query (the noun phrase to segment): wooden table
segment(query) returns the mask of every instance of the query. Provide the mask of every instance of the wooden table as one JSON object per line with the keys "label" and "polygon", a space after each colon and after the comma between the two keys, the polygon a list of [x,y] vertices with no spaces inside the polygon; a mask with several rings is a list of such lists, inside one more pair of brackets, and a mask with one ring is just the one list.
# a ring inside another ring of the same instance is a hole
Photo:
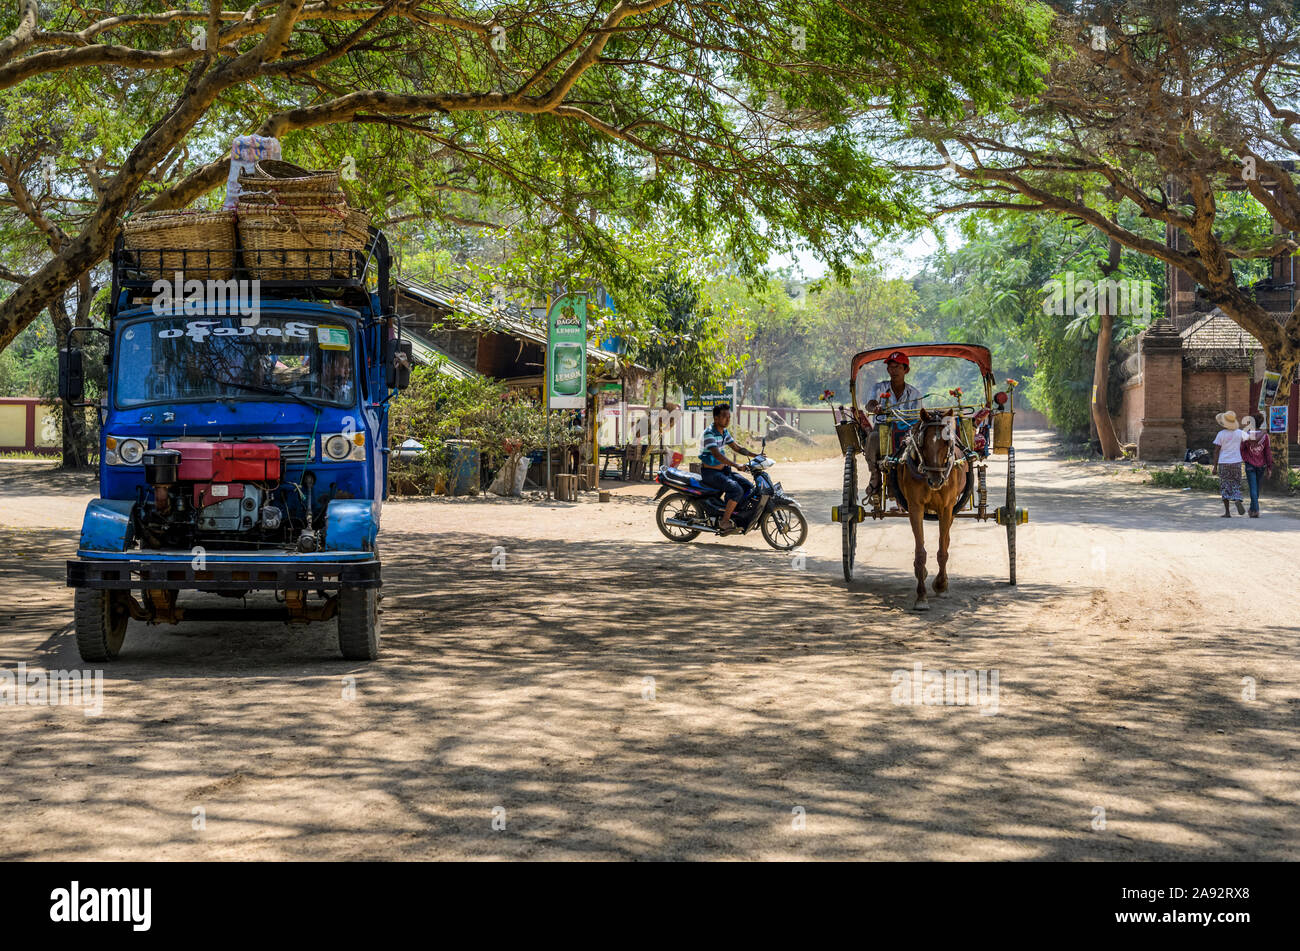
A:
{"label": "wooden table", "polygon": [[[600,478],[616,478],[627,481],[627,447],[608,446],[600,448],[599,452],[602,462],[600,473]],[[617,459],[619,463],[619,470],[616,475],[612,475],[607,472],[611,459]]]}

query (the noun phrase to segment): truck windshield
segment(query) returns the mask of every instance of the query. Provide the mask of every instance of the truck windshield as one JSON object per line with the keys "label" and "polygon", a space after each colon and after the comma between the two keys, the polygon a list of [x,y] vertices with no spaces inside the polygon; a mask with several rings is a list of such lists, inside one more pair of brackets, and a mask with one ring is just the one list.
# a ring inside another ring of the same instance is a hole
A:
{"label": "truck windshield", "polygon": [[172,316],[147,318],[124,325],[117,343],[115,398],[119,409],[162,402],[229,400],[267,401],[275,399],[275,393],[341,406],[355,403],[355,370],[353,330],[346,322],[265,315],[250,327],[241,316],[195,317]]}

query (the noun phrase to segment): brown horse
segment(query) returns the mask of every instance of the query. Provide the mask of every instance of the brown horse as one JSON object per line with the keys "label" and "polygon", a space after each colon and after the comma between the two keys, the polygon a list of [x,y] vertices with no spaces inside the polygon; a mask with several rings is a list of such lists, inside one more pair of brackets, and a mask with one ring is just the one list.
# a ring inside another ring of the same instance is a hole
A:
{"label": "brown horse", "polygon": [[936,595],[943,595],[948,588],[947,564],[951,529],[956,502],[966,483],[968,466],[957,440],[959,421],[951,409],[944,414],[922,410],[918,421],[907,435],[897,468],[898,485],[906,503],[915,543],[914,569],[917,580],[916,610],[928,610],[925,581],[927,575],[924,533],[924,516],[927,509],[938,513],[939,527],[938,573],[933,585]]}

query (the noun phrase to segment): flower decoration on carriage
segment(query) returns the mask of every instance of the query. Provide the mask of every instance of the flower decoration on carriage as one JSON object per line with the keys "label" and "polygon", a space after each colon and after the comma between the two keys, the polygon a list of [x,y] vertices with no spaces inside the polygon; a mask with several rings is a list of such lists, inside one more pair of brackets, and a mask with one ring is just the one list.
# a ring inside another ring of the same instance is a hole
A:
{"label": "flower decoration on carriage", "polygon": [[827,389],[823,391],[823,392],[820,398],[821,401],[829,402],[833,399],[835,394],[833,390]]}

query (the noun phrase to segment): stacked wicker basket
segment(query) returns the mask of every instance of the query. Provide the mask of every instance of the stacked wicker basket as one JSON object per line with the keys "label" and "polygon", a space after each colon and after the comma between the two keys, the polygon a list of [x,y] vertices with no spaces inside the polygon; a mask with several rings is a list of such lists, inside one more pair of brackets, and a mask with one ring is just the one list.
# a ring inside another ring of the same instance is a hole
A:
{"label": "stacked wicker basket", "polygon": [[368,241],[369,215],[348,207],[337,172],[306,170],[286,162],[271,159],[255,165],[256,174],[239,176],[241,191],[235,212],[170,211],[136,215],[124,227],[126,249],[146,252],[138,258],[141,268],[169,280],[175,271],[201,272],[210,279],[229,279],[234,271],[237,230],[244,267],[251,279],[305,281],[351,277],[355,252],[364,250]]}
{"label": "stacked wicker basket", "polygon": [[148,212],[133,216],[124,224],[124,244],[127,249],[136,252],[139,266],[152,279],[172,280],[175,273],[201,274],[209,280],[228,280],[234,275],[236,235],[235,213],[225,211],[187,210]]}
{"label": "stacked wicker basket", "polygon": [[315,280],[349,276],[352,256],[346,252],[363,250],[368,235],[369,217],[365,213],[348,208],[337,171],[310,172],[286,162],[270,160],[256,164],[257,175],[239,176],[241,192],[237,207],[238,229],[246,268],[253,279],[276,280]]}

